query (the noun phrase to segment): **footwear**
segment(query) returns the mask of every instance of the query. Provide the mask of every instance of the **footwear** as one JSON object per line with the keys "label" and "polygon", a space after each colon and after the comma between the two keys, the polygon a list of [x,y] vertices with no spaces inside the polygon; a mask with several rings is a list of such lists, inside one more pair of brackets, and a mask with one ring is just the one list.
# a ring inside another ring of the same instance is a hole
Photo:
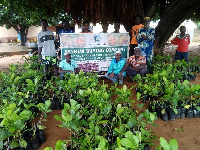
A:
{"label": "footwear", "polygon": [[123,81],[119,81],[119,84],[122,85],[123,83]]}

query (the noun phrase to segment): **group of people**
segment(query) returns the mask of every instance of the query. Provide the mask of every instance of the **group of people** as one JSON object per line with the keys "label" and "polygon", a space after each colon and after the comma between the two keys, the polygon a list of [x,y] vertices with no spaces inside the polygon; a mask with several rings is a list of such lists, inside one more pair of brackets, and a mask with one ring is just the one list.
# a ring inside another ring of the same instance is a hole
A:
{"label": "group of people", "polygon": [[[155,29],[150,27],[150,18],[145,16],[144,21],[141,25],[141,20],[139,16],[134,17],[134,24],[135,24],[132,28],[131,32],[129,33],[130,37],[130,48],[129,57],[127,61],[121,57],[121,52],[117,51],[115,54],[115,59],[112,60],[110,66],[106,75],[107,78],[111,80],[115,83],[119,80],[119,84],[123,84],[123,78],[128,74],[131,79],[139,73],[143,77],[146,73],[151,71],[151,64],[153,57],[153,45],[155,41]],[[59,42],[59,35],[62,33],[74,33],[74,31],[69,28],[69,24],[68,20],[63,20],[62,23],[63,28],[58,33],[57,39],[54,39],[54,35],[53,32],[48,30],[47,27],[48,25],[47,20],[43,19],[41,21],[42,31],[38,33],[37,38],[38,48],[39,62],[44,64],[44,72],[47,74],[50,70],[48,69],[53,69],[53,73],[58,76],[60,72],[60,77],[63,78],[64,74],[69,73],[69,74],[74,72],[78,73],[79,71],[78,67],[75,61],[71,59],[71,53],[65,53],[64,56],[65,59],[61,61],[59,65],[59,69],[57,69],[57,55],[55,49],[55,41]],[[180,60],[185,59],[188,63],[188,46],[190,43],[190,38],[188,34],[185,34],[186,30],[185,26],[181,26],[180,29],[181,34],[175,37],[171,42],[171,43],[179,46],[176,51],[175,60]],[[83,29],[81,33],[93,33],[89,29],[89,22],[84,20],[83,25]],[[108,23],[102,23],[103,33],[107,33],[108,27]],[[119,33],[120,25],[119,23],[115,23],[114,25],[115,31],[112,33]]]}

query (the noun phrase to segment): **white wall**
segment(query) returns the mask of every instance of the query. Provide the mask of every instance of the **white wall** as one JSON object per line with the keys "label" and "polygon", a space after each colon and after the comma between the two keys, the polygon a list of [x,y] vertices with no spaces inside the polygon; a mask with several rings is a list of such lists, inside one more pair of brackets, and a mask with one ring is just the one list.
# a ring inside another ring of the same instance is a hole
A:
{"label": "white wall", "polygon": [[[8,29],[7,29],[4,27],[0,26],[0,38],[7,38],[11,37],[11,38],[15,37],[17,38],[18,36],[17,32],[14,28]],[[27,37],[30,38],[37,37],[37,34],[41,31],[41,27],[31,26],[28,31],[28,33]]]}

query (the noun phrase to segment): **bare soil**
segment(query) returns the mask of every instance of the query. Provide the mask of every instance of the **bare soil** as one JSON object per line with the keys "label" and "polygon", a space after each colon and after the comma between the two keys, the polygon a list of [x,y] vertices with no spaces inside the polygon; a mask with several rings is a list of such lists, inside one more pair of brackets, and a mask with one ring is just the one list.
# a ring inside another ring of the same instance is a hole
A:
{"label": "bare soil", "polygon": [[[187,119],[177,119],[179,120],[165,122],[160,119],[156,120],[155,123],[157,127],[152,127],[150,124],[149,128],[153,131],[151,132],[156,135],[158,139],[154,140],[155,145],[158,145],[160,137],[164,137],[168,142],[171,138],[175,138],[178,142],[180,150],[199,150],[200,148],[200,118],[195,118],[191,119],[185,118]],[[47,121],[43,123],[46,127],[45,131],[46,139],[47,141],[43,144],[42,145],[39,150],[42,150],[47,147],[54,147],[57,140],[66,140],[68,139],[70,135],[67,129],[65,129],[58,127],[61,123],[54,118],[55,115],[61,115],[61,110],[55,110],[48,114]],[[20,49],[13,52],[16,52],[11,54],[10,52],[6,55],[2,55],[1,50],[0,48],[0,71],[3,70],[8,70],[9,66],[9,64],[14,63],[12,64],[17,64],[17,62],[22,62],[21,58],[23,57],[22,53],[26,55],[28,57],[27,52],[28,54],[27,50],[22,50]],[[197,44],[192,44],[189,48],[189,52],[191,56],[200,56],[200,46]],[[170,45],[167,45],[164,52],[173,56],[175,53],[175,46],[173,46],[169,44]],[[134,82],[130,83],[128,78],[127,76],[124,80],[124,85],[127,85],[128,89],[129,88],[136,85]],[[196,84],[200,84],[200,74],[197,74],[197,76],[196,80],[191,82],[192,83]],[[132,90],[132,95],[133,93],[132,99],[135,100],[136,98],[136,92],[134,87]],[[105,83],[111,85],[110,81],[106,79],[100,79],[101,84],[105,80]],[[148,104],[145,103],[144,108],[148,108]],[[155,146],[150,149],[153,150],[155,149]],[[136,104],[135,103],[133,107],[134,109]],[[14,56],[8,56],[8,54],[9,54]],[[122,86],[118,85],[119,87]]]}

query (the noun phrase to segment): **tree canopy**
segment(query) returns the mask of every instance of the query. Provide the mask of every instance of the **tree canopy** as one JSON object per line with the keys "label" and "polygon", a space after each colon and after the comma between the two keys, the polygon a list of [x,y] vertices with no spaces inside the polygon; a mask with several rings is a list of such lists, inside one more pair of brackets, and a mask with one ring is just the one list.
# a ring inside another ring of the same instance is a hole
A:
{"label": "tree canopy", "polygon": [[[23,0],[18,1],[6,0],[1,0],[2,2],[0,6],[4,8],[3,10],[9,11],[11,15],[1,15],[0,20],[1,24],[0,25],[5,24],[9,25],[6,20],[1,18],[6,18],[10,20],[15,20],[14,24],[19,27],[21,23],[22,24],[28,26],[33,25],[38,23],[41,18],[46,18],[49,22],[56,23],[61,20],[59,16],[64,16],[62,14],[66,13],[71,16],[74,22],[80,25],[82,20],[87,20],[93,23],[102,22],[110,22],[108,23],[118,22],[124,25],[127,31],[133,26],[133,19],[135,15],[139,15],[142,17],[148,16],[154,19],[160,19],[159,23],[156,29],[156,38],[158,43],[156,46],[156,53],[162,52],[165,43],[179,25],[186,19],[190,18],[197,21],[200,17],[200,1],[198,0],[133,0],[73,0],[29,0],[31,1]],[[5,12],[0,11],[1,14],[5,14]]]}

